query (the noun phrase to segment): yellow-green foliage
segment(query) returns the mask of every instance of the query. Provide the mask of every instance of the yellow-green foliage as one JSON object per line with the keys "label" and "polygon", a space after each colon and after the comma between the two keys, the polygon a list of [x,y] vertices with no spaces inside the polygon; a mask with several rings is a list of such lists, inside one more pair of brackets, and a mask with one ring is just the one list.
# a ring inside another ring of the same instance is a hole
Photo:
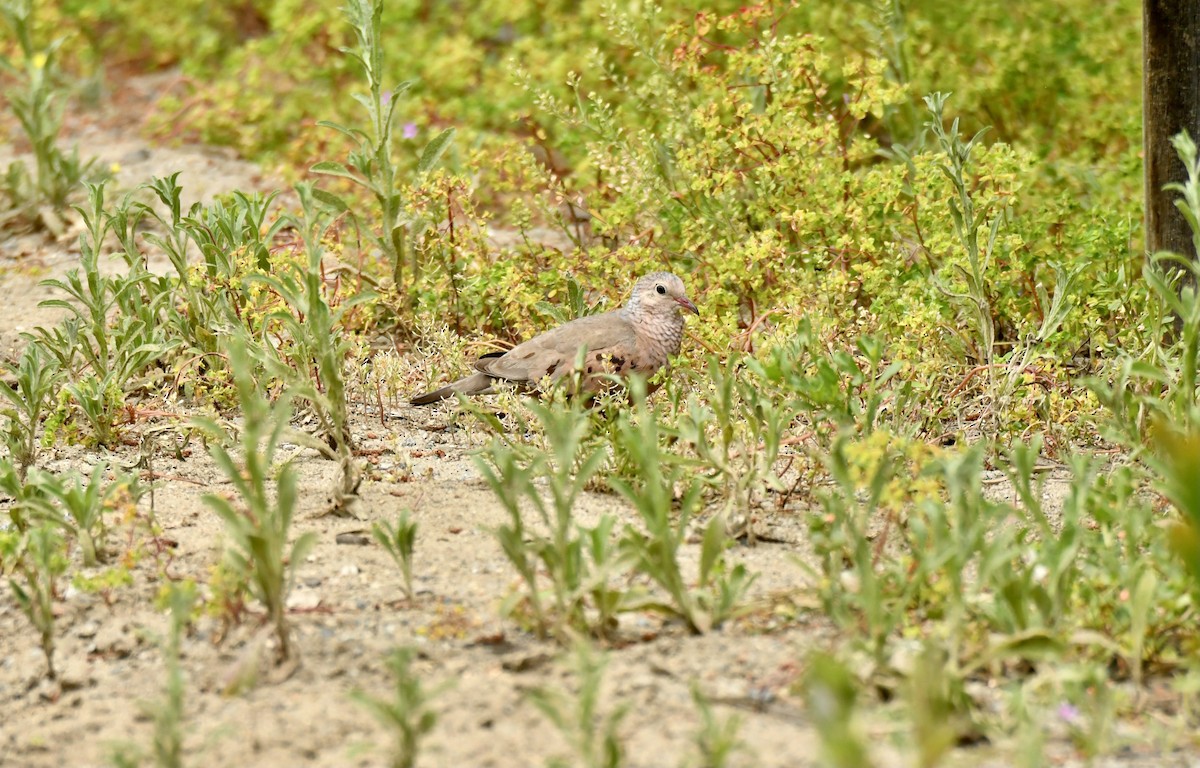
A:
{"label": "yellow-green foliage", "polygon": [[[1059,269],[1083,271],[1073,310],[1042,346],[1011,394],[1019,430],[1080,403],[1053,386],[1066,372],[1045,360],[1136,346],[1157,331],[1137,322],[1145,305],[1138,242],[1138,3],[1035,0],[1013,8],[972,0],[950,5],[932,0],[745,5],[731,0],[650,4],[518,0],[432,3],[388,2],[383,24],[383,83],[414,84],[397,96],[395,161],[405,179],[428,140],[449,125],[459,130],[440,170],[398,190],[409,221],[427,223],[413,249],[414,265],[362,323],[390,313],[403,329],[437,317],[458,334],[518,338],[548,324],[530,308],[563,288],[568,273],[591,290],[588,300],[620,303],[634,274],[665,267],[684,273],[704,318],[690,326],[697,352],[770,345],[771,335],[748,340],[747,329],[793,331],[802,316],[827,329],[829,346],[848,348],[859,335],[876,334],[909,378],[928,391],[954,391],[982,363],[1015,349],[1039,327]],[[130,35],[145,67],[177,60],[191,77],[191,92],[160,107],[160,124],[282,162],[292,177],[316,160],[345,159],[345,136],[314,125],[319,118],[355,126],[362,73],[338,50],[353,39],[336,0],[252,0],[211,9],[190,3],[160,19],[141,1],[75,0],[43,15],[64,25],[114,30],[96,48],[109,55]],[[957,293],[967,258],[949,204],[953,190],[923,123],[930,119],[920,99],[932,90],[951,92],[946,119],[961,118],[963,135],[991,126],[966,168],[966,181],[984,223],[1000,222],[995,252],[983,275],[997,348],[985,351]],[[386,278],[392,265],[334,246],[338,257]],[[568,200],[589,211],[584,225],[564,214]],[[161,23],[143,35],[144,17]],[[364,207],[364,226],[378,224]]]}

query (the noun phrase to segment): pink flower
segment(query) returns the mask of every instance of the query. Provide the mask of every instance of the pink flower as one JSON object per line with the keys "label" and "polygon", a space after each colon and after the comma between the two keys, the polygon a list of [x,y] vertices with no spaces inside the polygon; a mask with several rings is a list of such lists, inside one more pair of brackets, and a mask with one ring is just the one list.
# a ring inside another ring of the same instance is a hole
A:
{"label": "pink flower", "polygon": [[416,124],[411,122],[403,124],[402,134],[405,139],[412,139],[417,136],[418,130]]}

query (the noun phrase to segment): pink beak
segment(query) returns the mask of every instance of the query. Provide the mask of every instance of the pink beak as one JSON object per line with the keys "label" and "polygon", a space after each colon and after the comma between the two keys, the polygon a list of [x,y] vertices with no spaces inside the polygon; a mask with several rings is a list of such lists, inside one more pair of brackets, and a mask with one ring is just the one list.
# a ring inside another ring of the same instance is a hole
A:
{"label": "pink beak", "polygon": [[700,313],[694,303],[686,297],[678,297],[674,300],[683,308],[698,316]]}

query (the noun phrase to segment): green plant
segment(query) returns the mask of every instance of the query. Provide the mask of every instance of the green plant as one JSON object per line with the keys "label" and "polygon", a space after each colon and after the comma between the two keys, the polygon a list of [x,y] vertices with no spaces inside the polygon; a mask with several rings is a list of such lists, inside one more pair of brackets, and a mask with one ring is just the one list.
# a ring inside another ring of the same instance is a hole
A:
{"label": "green plant", "polygon": [[[720,515],[712,517],[703,527],[698,577],[694,588],[681,570],[680,551],[688,536],[690,522],[700,510],[705,482],[694,474],[691,466],[664,452],[661,447],[662,433],[656,413],[646,406],[644,384],[635,378],[630,383],[635,408],[618,416],[614,438],[614,449],[628,459],[633,479],[609,478],[609,485],[634,506],[645,528],[644,532],[627,525],[618,548],[633,560],[635,570],[651,579],[666,592],[670,602],[653,604],[654,608],[678,616],[692,632],[703,633],[733,617],[755,577],[741,563],[729,568],[723,555],[728,545],[725,521]],[[678,500],[678,516],[673,520],[674,489],[678,483],[685,489]]]}
{"label": "green plant", "polygon": [[1195,431],[1182,433],[1160,425],[1158,440],[1158,450],[1163,471],[1158,485],[1179,513],[1179,519],[1172,521],[1169,535],[1172,548],[1181,560],[1191,577],[1196,594],[1200,594],[1200,433]]}
{"label": "green plant", "polygon": [[54,660],[55,601],[58,597],[58,580],[66,571],[68,563],[65,550],[65,542],[58,528],[52,522],[42,522],[29,528],[20,537],[9,537],[2,540],[6,551],[0,552],[0,559],[13,574],[9,579],[10,587],[20,609],[39,633],[40,646],[46,661],[48,678],[55,679],[57,675]]}
{"label": "green plant", "polygon": [[[904,424],[900,416],[908,416],[913,397],[911,384],[900,375],[905,366],[899,361],[885,362],[885,345],[879,337],[864,336],[857,339],[852,349],[825,350],[817,330],[808,318],[802,318],[795,328],[781,341],[759,356],[745,358],[746,369],[759,381],[741,381],[740,386],[747,394],[761,399],[774,398],[777,411],[789,404],[791,409],[807,417],[816,432],[824,439],[840,430],[849,430],[869,434],[881,426],[885,413],[884,407],[890,399],[892,416],[885,424]],[[787,411],[772,415],[776,423],[786,424]]]}
{"label": "green plant", "polygon": [[809,659],[802,687],[809,714],[820,736],[822,762],[834,768],[867,768],[872,765],[866,743],[855,722],[855,715],[859,693],[859,683],[844,664],[828,654],[814,653]]}
{"label": "green plant", "polygon": [[16,466],[10,460],[0,460],[0,489],[12,500],[7,510],[9,521],[16,530],[23,533],[29,529],[30,525],[55,520],[55,510],[47,494],[43,491],[43,487],[58,482],[54,476],[34,468],[23,477]]}
{"label": "green plant", "polygon": [[[421,277],[417,243],[430,222],[405,217],[401,184],[395,159],[396,139],[393,128],[396,107],[400,96],[411,86],[406,81],[385,92],[384,48],[381,39],[383,0],[350,0],[343,10],[358,42],[355,49],[339,49],[360,66],[366,78],[369,94],[355,94],[355,99],[367,111],[368,131],[323,120],[317,124],[339,131],[354,144],[346,164],[334,161],[319,162],[311,167],[312,172],[346,179],[367,192],[375,202],[381,227],[379,234],[368,228],[368,236],[379,249],[391,271],[395,291],[403,296],[407,290],[403,275],[407,269],[414,284]],[[420,177],[433,169],[452,140],[455,130],[449,127],[426,145],[416,166]],[[339,214],[347,214],[361,228],[360,218],[348,202],[328,191],[316,190],[317,197]]]}
{"label": "green plant", "polygon": [[[994,371],[996,334],[994,313],[987,275],[996,253],[997,241],[1002,227],[1009,216],[1009,212],[978,204],[971,190],[972,154],[988,129],[982,129],[965,142],[959,131],[959,119],[954,119],[948,132],[944,125],[944,106],[950,95],[945,93],[934,93],[924,98],[931,118],[925,125],[932,133],[942,157],[938,167],[951,184],[952,194],[947,200],[954,230],[967,265],[954,264],[956,276],[965,286],[961,291],[944,285],[940,288],[965,310],[976,334],[977,360],[985,369],[988,396],[994,399],[997,391]],[[981,229],[984,233],[984,241],[980,242]]]}
{"label": "green plant", "polygon": [[32,175],[23,161],[10,164],[0,186],[11,208],[0,216],[0,225],[17,218],[39,223],[58,234],[65,228],[58,217],[58,211],[66,208],[68,200],[83,181],[97,177],[94,160],[82,161],[76,148],[65,152],[57,144],[63,121],[64,95],[61,72],[58,67],[58,53],[64,41],[62,37],[40,48],[34,41],[33,4],[29,0],[5,0],[0,6],[0,16],[15,38],[21,57],[16,61],[0,56],[0,70],[13,76],[16,85],[4,94],[33,152],[34,162]]}
{"label": "green plant", "polygon": [[[476,456],[476,465],[509,515],[509,521],[493,531],[505,554],[525,583],[523,599],[540,634],[549,631],[564,642],[573,630],[608,635],[616,626],[616,614],[637,604],[633,596],[609,585],[628,568],[629,559],[610,543],[616,518],[605,514],[591,529],[576,522],[572,511],[579,496],[598,473],[606,460],[605,447],[592,438],[590,417],[576,400],[569,405],[529,403],[529,408],[548,445],[548,451],[497,436]],[[522,505],[532,505],[541,528],[528,525]],[[538,481],[544,480],[548,495],[544,494]],[[543,572],[550,589],[542,587]],[[553,604],[546,605],[546,591]]]}
{"label": "green plant", "polygon": [[[234,455],[235,446],[215,422],[197,418],[194,423],[210,435],[209,451],[222,472],[235,487],[236,501],[214,494],[204,495],[204,501],[223,519],[229,540],[227,558],[235,572],[244,577],[251,593],[267,610],[267,621],[276,633],[278,659],[290,659],[293,650],[286,615],[286,600],[299,565],[316,542],[315,534],[308,532],[288,543],[297,495],[297,480],[294,468],[288,462],[277,468],[274,464],[288,427],[291,411],[286,401],[270,404],[258,389],[245,340],[235,336],[229,342],[228,353],[243,417],[237,446],[240,450],[240,462]],[[274,475],[274,493],[267,487]]]}
{"label": "green plant", "polygon": [[567,274],[566,279],[566,289],[565,302],[561,301],[552,302],[544,300],[539,301],[534,304],[534,309],[546,317],[552,325],[561,325],[575,319],[604,311],[604,306],[600,303],[589,305],[583,288],[573,275]]}
{"label": "green plant", "polygon": [[[253,331],[262,312],[256,304],[254,292],[243,282],[252,271],[267,273],[273,271],[270,248],[277,235],[290,221],[282,215],[267,219],[277,193],[265,195],[235,192],[206,206],[196,203],[184,212],[181,199],[182,192],[177,173],[146,183],[166,211],[141,204],[133,205],[126,215],[119,208],[112,219],[128,263],[137,261],[136,220],[148,215],[160,225],[162,232],[147,232],[143,237],[166,253],[176,273],[153,291],[171,295],[164,323],[171,328],[171,337],[181,339],[197,363],[208,369],[217,368],[220,357],[219,332],[226,327],[242,327]],[[201,255],[198,264],[188,260],[192,248]]]}
{"label": "green plant", "polygon": [[689,395],[682,413],[675,418],[674,433],[694,453],[702,473],[723,500],[722,508],[715,513],[730,527],[737,526],[734,536],[744,535],[753,544],[755,533],[749,517],[755,500],[769,490],[782,491],[782,485],[775,472],[782,440],[799,412],[795,401],[767,388],[763,375],[749,376],[739,369],[744,365],[755,366],[755,361],[732,357],[724,362],[710,356],[700,384],[705,388],[700,393]]}
{"label": "green plant", "polygon": [[277,294],[285,306],[268,314],[263,320],[263,335],[282,330],[290,344],[277,347],[266,340],[249,348],[257,361],[282,382],[290,396],[307,402],[319,424],[319,436],[326,446],[325,454],[339,462],[339,475],[333,491],[331,513],[342,514],[355,498],[362,474],[354,460],[345,382],[344,366],[352,345],[342,326],[347,314],[356,306],[374,297],[370,291],[362,291],[333,306],[325,296],[322,237],[327,221],[315,204],[312,187],[304,184],[297,186],[304,214],[303,221],[295,222],[304,240],[306,260],[303,264],[290,264],[271,273],[254,272],[246,280],[264,284]]}
{"label": "green plant", "polygon": [[[884,582],[890,574],[880,574],[877,569],[878,558],[872,548],[868,533],[873,521],[882,517],[885,493],[894,474],[897,458],[890,446],[881,452],[861,476],[855,470],[849,448],[849,439],[843,436],[836,441],[825,458],[827,470],[837,484],[835,488],[818,496],[823,511],[810,517],[809,533],[820,562],[821,575],[817,582],[817,590],[826,613],[839,623],[855,623],[861,615],[870,644],[878,655],[882,655],[886,638],[904,617],[885,602],[890,596]],[[848,562],[851,569],[843,569]]]}
{"label": "green plant", "polygon": [[3,360],[0,364],[15,380],[16,388],[0,384],[0,394],[7,398],[10,406],[0,411],[8,422],[3,436],[11,461],[16,465],[19,480],[24,481],[28,469],[36,461],[38,449],[38,431],[47,405],[55,400],[62,380],[59,367],[46,353],[39,342],[29,342],[15,365]]}
{"label": "green plant", "polygon": [[578,638],[571,652],[571,666],[578,683],[578,692],[570,693],[535,687],[528,694],[529,699],[550,721],[567,742],[571,751],[571,757],[550,759],[547,764],[551,768],[566,768],[571,765],[580,768],[618,768],[623,765],[624,749],[619,736],[619,728],[628,711],[628,706],[619,706],[605,713],[600,710],[600,696],[607,659],[584,640]]}
{"label": "green plant", "polygon": [[[1111,379],[1093,378],[1088,384],[1108,411],[1112,434],[1133,452],[1155,463],[1155,453],[1144,454],[1154,424],[1169,424],[1187,433],[1200,426],[1200,400],[1197,366],[1200,355],[1200,294],[1195,277],[1200,274],[1194,254],[1154,253],[1144,266],[1143,277],[1157,303],[1158,310],[1150,324],[1151,338],[1148,347],[1140,354],[1124,354],[1119,358]],[[1173,142],[1188,177],[1184,183],[1168,185],[1167,190],[1182,193],[1175,205],[1188,222],[1193,234],[1193,248],[1200,254],[1200,155],[1192,138],[1186,132],[1174,137]],[[1172,315],[1179,320],[1178,330],[1172,337],[1168,330]]]}
{"label": "green plant", "polygon": [[905,683],[905,695],[908,712],[912,722],[912,734],[917,756],[915,764],[921,768],[934,768],[942,763],[956,743],[968,732],[965,713],[970,707],[970,701],[965,691],[963,679],[954,677],[955,668],[949,664],[948,654],[934,642],[926,641]]}
{"label": "green plant", "polygon": [[102,462],[92,468],[90,479],[85,485],[80,475],[76,475],[65,480],[41,484],[42,492],[56,502],[65,514],[64,524],[75,537],[80,547],[84,567],[93,567],[109,558],[107,542],[109,529],[103,514],[124,504],[135,504],[145,491],[135,475],[120,473],[109,483],[104,480],[110,469],[106,463]]}
{"label": "green plant", "polygon": [[371,531],[374,538],[390,555],[402,572],[406,598],[411,602],[414,598],[412,563],[418,524],[410,519],[410,510],[404,510],[393,524],[387,521],[373,523]]}
{"label": "green plant", "polygon": [[69,271],[64,279],[47,279],[41,284],[66,294],[66,298],[47,299],[39,305],[64,310],[67,316],[55,329],[40,327],[29,337],[54,357],[58,367],[70,378],[46,433],[52,438],[63,423],[79,416],[86,422],[96,443],[110,447],[119,439],[118,422],[125,405],[125,391],[137,384],[136,378],[179,345],[180,340],[168,338],[160,320],[167,305],[174,298],[168,291],[150,295],[145,288],[156,279],[139,261],[131,261],[128,273],[118,276],[105,276],[99,270],[99,256],[116,217],[105,209],[105,184],[87,184],[88,206],[77,206],[86,228],[80,236],[80,267]]}
{"label": "green plant", "polygon": [[[184,764],[184,725],[186,684],[181,658],[181,646],[184,635],[192,621],[198,596],[195,582],[186,581],[168,584],[160,596],[160,601],[165,602],[169,613],[169,627],[165,638],[159,638],[158,643],[163,654],[166,668],[166,680],[161,700],[154,702],[143,702],[140,707],[153,724],[153,738],[150,752],[154,768],[181,768]],[[112,761],[116,768],[135,768],[143,763],[143,754],[135,748],[126,746],[114,751]]]}
{"label": "green plant", "polygon": [[429,704],[438,691],[428,691],[413,672],[412,667],[415,651],[410,648],[397,648],[390,656],[387,663],[395,684],[393,699],[371,697],[360,691],[353,692],[352,697],[365,708],[387,729],[393,734],[395,741],[390,764],[394,768],[411,768],[415,765],[419,752],[420,742],[435,726],[438,717]]}
{"label": "green plant", "polygon": [[685,767],[693,765],[699,768],[724,768],[730,764],[731,757],[737,752],[745,749],[746,745],[738,736],[743,720],[739,715],[732,715],[723,719],[719,719],[710,701],[704,694],[697,682],[693,681],[689,687],[692,700],[700,717],[700,725],[693,738],[699,760],[684,762]]}

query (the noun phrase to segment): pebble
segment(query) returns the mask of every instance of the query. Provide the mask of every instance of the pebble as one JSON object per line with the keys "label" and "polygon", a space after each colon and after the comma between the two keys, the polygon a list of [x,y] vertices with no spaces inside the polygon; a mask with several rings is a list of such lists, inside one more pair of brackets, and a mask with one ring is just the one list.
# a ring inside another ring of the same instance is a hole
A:
{"label": "pebble", "polygon": [[78,690],[88,686],[93,682],[92,665],[83,657],[77,656],[66,660],[59,672],[59,681],[62,691]]}
{"label": "pebble", "polygon": [[351,531],[338,534],[335,537],[335,542],[340,545],[346,545],[365,546],[371,544],[371,537],[363,531]]}
{"label": "pebble", "polygon": [[286,601],[286,608],[293,610],[314,610],[321,604],[321,597],[316,591],[309,589],[296,589],[291,592]]}
{"label": "pebble", "polygon": [[95,636],[99,629],[98,623],[94,621],[88,621],[76,627],[75,634],[76,636],[82,638],[91,638]]}

